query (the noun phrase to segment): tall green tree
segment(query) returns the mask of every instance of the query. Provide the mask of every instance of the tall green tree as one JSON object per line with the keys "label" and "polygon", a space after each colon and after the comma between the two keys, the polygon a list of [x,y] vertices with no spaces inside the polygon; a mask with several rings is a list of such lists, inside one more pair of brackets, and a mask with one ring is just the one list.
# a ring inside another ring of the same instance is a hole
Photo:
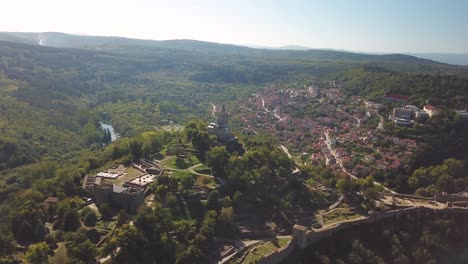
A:
{"label": "tall green tree", "polygon": [[47,254],[49,250],[47,243],[43,242],[38,242],[40,243],[30,245],[26,253],[24,258],[26,262],[26,263],[37,264],[44,264],[48,263],[48,254]]}

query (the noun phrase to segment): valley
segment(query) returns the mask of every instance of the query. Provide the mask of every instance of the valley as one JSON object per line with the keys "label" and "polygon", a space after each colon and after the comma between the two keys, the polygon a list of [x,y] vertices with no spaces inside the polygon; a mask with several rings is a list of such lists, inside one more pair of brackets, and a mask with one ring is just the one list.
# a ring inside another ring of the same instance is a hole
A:
{"label": "valley", "polygon": [[[385,229],[389,219],[399,216],[421,222],[421,226],[430,226],[421,215],[437,219],[438,230],[453,226],[466,211],[468,130],[464,109],[468,103],[468,68],[401,55],[374,55],[318,50],[303,51],[250,49],[245,47],[187,40],[157,41],[47,33],[38,34],[0,32],[0,263],[16,263],[42,252],[50,263],[278,263],[278,259],[300,259],[309,245],[319,252],[310,259],[324,259],[335,254],[323,248],[335,237],[345,236],[352,248],[340,244],[344,251],[394,261],[398,257],[388,253],[388,249],[409,242],[410,228],[390,240],[388,248],[374,247],[371,235],[364,242],[373,252],[364,251],[349,227]],[[411,260],[434,259],[450,251],[440,246],[451,239],[436,231],[433,237],[418,229],[414,233],[425,238],[420,256],[403,250],[399,253]],[[460,234],[466,234],[466,223],[456,225]],[[340,258],[348,258],[347,253],[335,253]]]}

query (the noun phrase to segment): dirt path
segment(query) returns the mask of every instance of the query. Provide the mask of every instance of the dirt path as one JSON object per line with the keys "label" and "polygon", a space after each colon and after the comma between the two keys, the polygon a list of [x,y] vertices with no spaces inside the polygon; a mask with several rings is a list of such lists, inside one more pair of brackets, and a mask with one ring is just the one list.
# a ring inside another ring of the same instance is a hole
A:
{"label": "dirt path", "polygon": [[214,106],[214,104],[210,102],[210,103],[212,106],[212,115],[215,119],[216,117],[215,112],[216,114],[216,108],[217,108],[215,104]]}
{"label": "dirt path", "polygon": [[288,148],[287,149],[284,145],[280,144],[280,147],[285,153],[288,157],[290,160],[292,157],[292,156],[289,151]]}

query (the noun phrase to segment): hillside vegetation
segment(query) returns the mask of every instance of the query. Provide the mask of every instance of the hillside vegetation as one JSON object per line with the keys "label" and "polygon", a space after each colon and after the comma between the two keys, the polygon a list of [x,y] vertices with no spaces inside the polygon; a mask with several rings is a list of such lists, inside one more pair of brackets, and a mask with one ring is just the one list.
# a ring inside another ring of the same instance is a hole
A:
{"label": "hillside vegetation", "polygon": [[[76,36],[59,33],[0,33],[0,263],[10,261],[16,245],[29,246],[25,259],[33,259],[37,251],[47,258],[47,250],[65,241],[69,258],[77,262],[90,263],[98,252],[83,230],[93,232],[98,217],[89,211],[79,214],[84,202],[78,197],[86,195],[80,185],[84,176],[114,163],[129,164],[132,159],[153,158],[170,145],[187,144],[197,150],[197,161],[204,163],[214,176],[224,180],[222,187],[210,193],[205,203],[198,199],[194,205],[187,202],[188,191],[194,183],[191,174],[180,173],[179,179],[164,177],[153,186],[156,205],[135,215],[135,225],[125,224],[130,221],[126,213],[119,213],[115,231],[99,251],[104,256],[122,248],[116,259],[122,262],[148,262],[152,260],[183,263],[204,262],[211,252],[208,244],[215,235],[224,234],[235,236],[234,214],[248,216],[255,213],[259,220],[273,222],[278,228],[289,229],[293,223],[288,212],[325,206],[327,202],[322,193],[308,189],[292,175],[296,165],[277,146],[271,135],[239,136],[247,152],[240,146],[225,148],[206,132],[206,121],[213,120],[212,105],[228,104],[234,110],[240,101],[259,90],[272,85],[284,87],[306,87],[314,81],[338,80],[349,93],[362,95],[370,99],[378,99],[386,93],[398,93],[411,96],[411,102],[419,106],[427,101],[445,108],[467,108],[468,68],[444,64],[404,55],[372,55],[320,50],[297,51],[287,50],[265,50],[189,40],[152,41],[109,37]],[[415,172],[411,185],[397,182],[392,184],[400,189],[430,193],[439,180],[426,181],[420,172],[451,170],[453,166],[430,167],[450,158],[465,159],[467,125],[446,111],[428,125],[427,147],[418,155],[407,172]],[[100,122],[111,123],[123,138],[111,143],[108,132],[102,131]],[[169,133],[154,129],[173,123],[186,126],[179,132]],[[49,196],[59,197],[57,208],[46,210],[42,203]],[[112,218],[112,209],[101,206],[100,210],[105,218]],[[420,133],[409,128],[393,131],[401,135]],[[316,174],[333,178],[329,170]],[[443,155],[434,155],[434,150],[440,151]],[[55,228],[45,227],[54,222]],[[86,222],[85,230],[80,221]],[[55,231],[47,235],[47,229]]]}

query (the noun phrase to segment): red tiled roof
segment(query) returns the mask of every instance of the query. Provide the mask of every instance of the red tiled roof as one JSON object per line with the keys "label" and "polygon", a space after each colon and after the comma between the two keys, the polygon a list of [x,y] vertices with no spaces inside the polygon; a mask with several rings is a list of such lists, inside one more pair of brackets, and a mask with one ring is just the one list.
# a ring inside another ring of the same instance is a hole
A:
{"label": "red tiled roof", "polygon": [[435,106],[431,105],[425,105],[424,108],[428,110],[433,111],[437,110],[437,109]]}
{"label": "red tiled roof", "polygon": [[56,197],[49,197],[43,202],[50,203],[56,203],[58,202],[58,198]]}

